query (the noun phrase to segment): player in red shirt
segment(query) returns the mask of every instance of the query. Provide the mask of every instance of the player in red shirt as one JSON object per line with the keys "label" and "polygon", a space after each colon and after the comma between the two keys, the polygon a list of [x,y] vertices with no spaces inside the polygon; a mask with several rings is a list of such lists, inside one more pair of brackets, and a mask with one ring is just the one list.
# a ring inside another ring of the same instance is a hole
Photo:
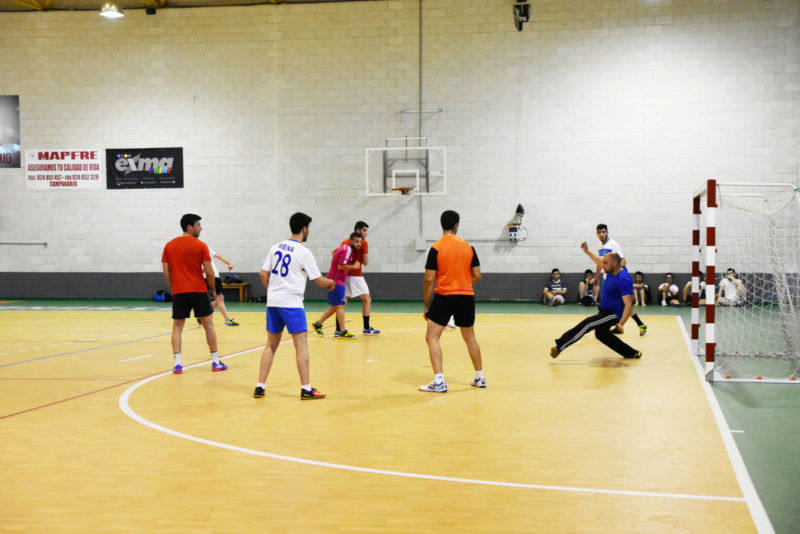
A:
{"label": "player in red shirt", "polygon": [[[228,366],[219,360],[216,334],[212,319],[212,310],[209,294],[213,300],[216,296],[214,281],[214,273],[211,263],[211,257],[207,245],[198,239],[202,229],[200,216],[193,214],[185,214],[181,219],[180,224],[184,234],[168,242],[163,249],[162,258],[162,266],[165,279],[169,289],[173,295],[173,315],[172,344],[174,359],[173,373],[182,374],[182,333],[185,322],[192,310],[204,329],[212,360],[212,371],[224,371]],[[205,270],[206,278],[202,278]]]}
{"label": "player in red shirt", "polygon": [[[355,261],[353,253],[361,247],[361,236],[354,231],[347,242],[335,250],[327,277],[335,281],[335,287],[327,293],[329,306],[315,323],[311,323],[318,335],[323,336],[322,323],[335,313],[337,322],[343,326],[345,322],[344,308],[346,303],[345,298],[345,281],[349,273],[361,267],[360,263]],[[335,331],[335,337],[344,338],[351,338],[356,337],[345,329]]]}
{"label": "player in red shirt", "polygon": [[[362,269],[358,268],[349,272],[345,282],[345,300],[358,297],[362,300],[363,335],[372,335],[379,334],[380,331],[370,326],[370,320],[371,298],[367,284],[363,276]],[[359,234],[362,238],[360,249],[353,252],[354,258],[356,262],[360,262],[362,266],[367,266],[369,262],[368,250],[368,244],[365,238],[368,233],[369,225],[363,221],[358,221],[355,225],[354,232]],[[345,245],[349,240],[347,239],[342,241],[341,245]],[[336,330],[339,331],[340,327],[337,320]]]}

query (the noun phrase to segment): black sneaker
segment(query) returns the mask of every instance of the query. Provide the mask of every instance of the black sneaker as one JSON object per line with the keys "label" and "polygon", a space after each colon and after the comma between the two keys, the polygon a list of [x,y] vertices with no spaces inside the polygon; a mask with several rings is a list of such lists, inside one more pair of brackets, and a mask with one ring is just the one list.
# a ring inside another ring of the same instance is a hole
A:
{"label": "black sneaker", "polygon": [[263,388],[259,386],[257,386],[254,391],[253,396],[255,398],[261,398],[265,396],[265,388]]}
{"label": "black sneaker", "polygon": [[639,359],[642,357],[642,353],[641,351],[637,351],[633,356],[624,356],[625,359]]}

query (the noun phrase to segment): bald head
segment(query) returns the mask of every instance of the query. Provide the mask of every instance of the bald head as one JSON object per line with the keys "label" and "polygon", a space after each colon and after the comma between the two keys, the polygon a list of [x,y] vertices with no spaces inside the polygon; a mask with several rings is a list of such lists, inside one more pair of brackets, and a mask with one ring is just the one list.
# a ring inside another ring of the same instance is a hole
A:
{"label": "bald head", "polygon": [[610,273],[617,274],[621,268],[621,257],[616,253],[612,252],[607,254],[602,257],[603,265],[603,269],[606,273]]}

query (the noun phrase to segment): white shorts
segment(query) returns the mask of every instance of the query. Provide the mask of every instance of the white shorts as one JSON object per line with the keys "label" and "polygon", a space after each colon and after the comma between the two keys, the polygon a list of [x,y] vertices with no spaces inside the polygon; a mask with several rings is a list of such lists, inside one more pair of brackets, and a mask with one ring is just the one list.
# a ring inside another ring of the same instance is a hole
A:
{"label": "white shorts", "polygon": [[362,276],[348,276],[345,280],[345,298],[354,298],[364,294],[369,294],[369,290],[364,277]]}

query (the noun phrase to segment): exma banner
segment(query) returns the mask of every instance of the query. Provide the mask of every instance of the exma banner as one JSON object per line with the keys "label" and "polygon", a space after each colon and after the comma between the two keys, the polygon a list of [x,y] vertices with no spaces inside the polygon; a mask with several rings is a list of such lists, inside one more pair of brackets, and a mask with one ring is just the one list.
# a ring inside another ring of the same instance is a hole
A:
{"label": "exma banner", "polygon": [[131,148],[119,149],[115,148],[106,150],[106,161],[107,189],[150,188],[183,188],[183,166],[182,147],[171,148]]}

